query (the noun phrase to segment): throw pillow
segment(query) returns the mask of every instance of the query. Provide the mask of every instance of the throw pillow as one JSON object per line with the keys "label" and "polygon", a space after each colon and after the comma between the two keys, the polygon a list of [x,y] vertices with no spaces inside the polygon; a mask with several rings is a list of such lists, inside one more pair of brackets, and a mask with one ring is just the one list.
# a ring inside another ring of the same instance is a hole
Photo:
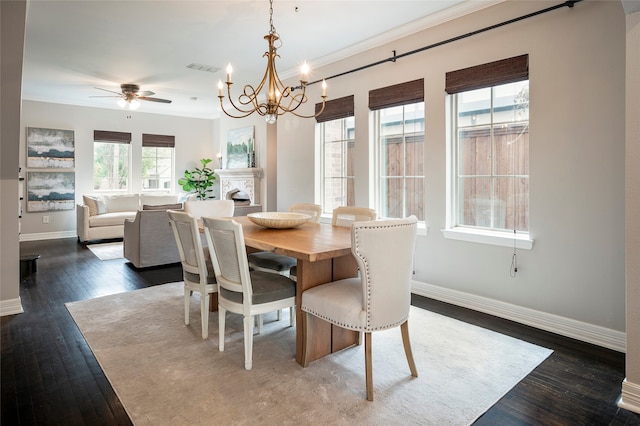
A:
{"label": "throw pillow", "polygon": [[177,203],[175,204],[153,205],[143,205],[143,210],[166,210],[170,209],[171,210],[180,210],[184,207],[181,203]]}
{"label": "throw pillow", "polygon": [[[83,201],[85,205],[89,207],[89,212],[90,216],[94,216],[98,214],[98,202],[99,198],[94,196],[91,196],[83,195]],[[100,201],[102,202],[101,198]]]}

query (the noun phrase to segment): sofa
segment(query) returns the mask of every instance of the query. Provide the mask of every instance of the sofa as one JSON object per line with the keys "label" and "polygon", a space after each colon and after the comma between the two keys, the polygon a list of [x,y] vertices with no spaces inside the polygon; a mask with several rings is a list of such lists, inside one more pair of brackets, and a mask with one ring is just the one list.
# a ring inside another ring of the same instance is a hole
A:
{"label": "sofa", "polygon": [[127,194],[120,195],[83,195],[83,204],[77,204],[77,228],[78,240],[84,243],[95,240],[124,238],[124,222],[128,219],[135,219],[137,212],[147,206],[167,206],[164,208],[181,208],[182,204],[178,202],[178,195]]}
{"label": "sofa", "polygon": [[137,211],[134,219],[126,219],[124,223],[124,257],[128,260],[137,268],[144,268],[181,262],[179,253],[172,229],[169,223],[169,217],[165,206],[146,206],[141,210]]}

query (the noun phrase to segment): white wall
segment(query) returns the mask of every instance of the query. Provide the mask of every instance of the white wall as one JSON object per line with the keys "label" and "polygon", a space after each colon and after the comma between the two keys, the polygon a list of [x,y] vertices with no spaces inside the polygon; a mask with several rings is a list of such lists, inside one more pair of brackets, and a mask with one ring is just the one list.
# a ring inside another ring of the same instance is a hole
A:
{"label": "white wall", "polygon": [[[25,171],[34,170],[24,168],[26,155],[25,137],[27,127],[37,127],[75,130],[76,190],[76,202],[81,203],[83,194],[93,194],[93,130],[102,130],[128,132],[132,133],[131,152],[132,176],[141,176],[141,141],[143,133],[171,135],[175,135],[175,189],[177,194],[182,190],[177,184],[177,179],[183,175],[185,169],[202,166],[199,161],[202,157],[215,160],[215,155],[219,149],[219,140],[214,137],[214,121],[146,113],[139,111],[130,111],[83,107],[30,101],[24,101],[21,124],[22,130],[20,136],[20,161]],[[34,235],[39,239],[43,236],[76,236],[76,210],[39,213],[26,212],[26,205],[24,209],[21,239],[31,239]],[[141,180],[131,179],[130,192],[135,193],[142,192]],[[42,215],[50,216],[49,224],[42,224]]]}
{"label": "white wall", "polygon": [[[622,334],[625,329],[624,140],[625,20],[620,2],[584,1],[571,8],[564,8],[462,40],[328,81],[329,100],[355,94],[356,145],[355,152],[356,199],[358,205],[369,205],[369,114],[367,105],[369,90],[424,77],[426,121],[425,150],[427,237],[418,237],[415,280],[448,291],[489,300],[536,313],[545,313],[550,321],[554,319],[591,325]],[[513,249],[445,239],[441,233],[446,221],[447,138],[444,84],[446,72],[514,56],[529,53],[530,68],[530,232],[535,242],[532,251],[519,251],[519,271],[515,279],[508,274]],[[399,54],[542,9],[558,2],[519,1],[502,3],[315,71],[311,80],[338,74],[391,56],[394,49]],[[302,120],[285,116],[278,120],[278,207],[284,208],[296,201],[312,201],[314,164],[314,120]],[[310,96],[312,103],[319,99],[320,87],[314,87]]]}

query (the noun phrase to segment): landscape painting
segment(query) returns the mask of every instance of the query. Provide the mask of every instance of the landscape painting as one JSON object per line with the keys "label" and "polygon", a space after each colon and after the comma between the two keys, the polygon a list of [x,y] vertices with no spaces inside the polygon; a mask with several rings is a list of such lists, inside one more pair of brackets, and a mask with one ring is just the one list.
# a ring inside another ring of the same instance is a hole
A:
{"label": "landscape painting", "polygon": [[75,207],[75,172],[28,172],[27,177],[27,212],[59,211],[60,210],[73,210]]}
{"label": "landscape painting", "polygon": [[75,164],[75,153],[74,130],[69,130],[47,129],[43,128],[27,127],[27,167],[32,168],[50,168],[73,169]]}
{"label": "landscape painting", "polygon": [[231,169],[240,168],[246,168],[251,167],[251,159],[250,155],[253,153],[254,145],[254,126],[242,128],[228,131],[227,140],[227,168]]}

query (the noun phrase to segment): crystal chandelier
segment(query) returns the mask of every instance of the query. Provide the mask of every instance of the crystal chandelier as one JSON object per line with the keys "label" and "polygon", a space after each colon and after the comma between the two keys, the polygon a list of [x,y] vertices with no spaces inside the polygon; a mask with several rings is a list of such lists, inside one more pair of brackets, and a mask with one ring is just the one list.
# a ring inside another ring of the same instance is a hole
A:
{"label": "crystal chandelier", "polygon": [[[239,114],[235,115],[225,110],[223,103],[225,96],[223,92],[223,81],[218,81],[218,89],[221,109],[227,115],[233,118],[243,118],[255,112],[264,117],[269,124],[274,124],[278,116],[288,113],[304,118],[313,118],[324,111],[326,95],[326,81],[322,80],[322,104],[320,109],[317,113],[310,115],[304,115],[295,111],[308,100],[306,90],[309,68],[305,61],[301,68],[302,77],[299,86],[285,86],[277,74],[275,63],[278,48],[282,47],[282,42],[273,25],[273,0],[270,0],[270,33],[264,36],[269,45],[269,49],[263,56],[267,57],[267,67],[263,79],[256,88],[249,84],[245,85],[243,92],[238,98],[237,102],[233,101],[231,94],[231,78],[232,68],[230,63],[227,68],[227,96],[230,104]],[[261,92],[266,85],[266,102],[260,102],[258,98]]]}

